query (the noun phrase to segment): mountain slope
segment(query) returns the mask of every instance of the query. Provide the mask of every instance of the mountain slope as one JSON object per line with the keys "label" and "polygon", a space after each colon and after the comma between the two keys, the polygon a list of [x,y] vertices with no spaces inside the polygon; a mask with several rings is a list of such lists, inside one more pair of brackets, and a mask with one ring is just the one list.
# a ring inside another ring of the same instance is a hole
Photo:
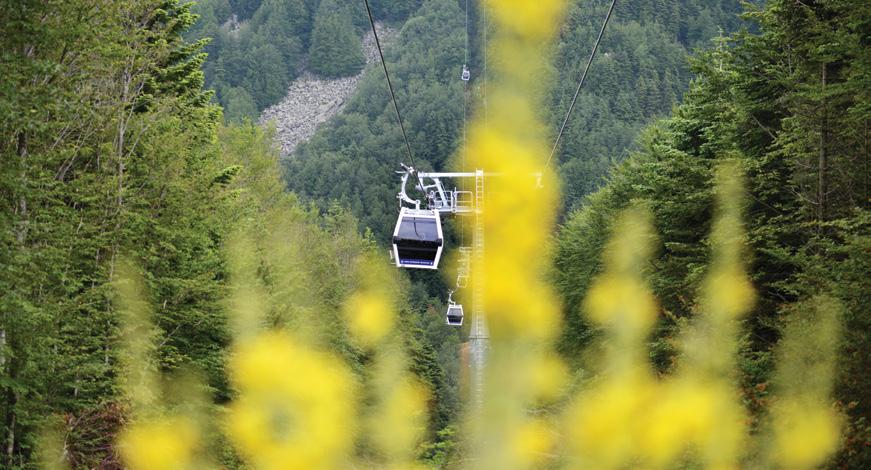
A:
{"label": "mountain slope", "polygon": [[[621,160],[644,125],[667,113],[677,103],[692,77],[686,62],[691,48],[708,44],[719,28],[732,31],[740,24],[736,15],[741,10],[737,0],[672,2],[664,12],[654,0],[645,0],[618,6],[599,55],[567,129],[557,159],[563,179],[565,207],[572,207],[581,197],[599,186],[610,165]],[[332,200],[348,207],[383,241],[393,228],[398,180],[393,172],[400,161],[409,163],[381,72],[371,69],[345,111],[317,133],[309,143],[300,147],[288,165],[288,188],[327,207]],[[464,12],[453,1],[430,0],[406,22],[392,51],[386,57],[396,88],[399,106],[418,167],[444,169],[461,144],[463,116],[463,91],[458,75],[464,60]],[[556,133],[602,20],[607,1],[576,1],[569,10],[555,54],[555,72],[547,108],[542,111],[552,124],[552,133]],[[480,100],[482,91],[480,80],[483,64],[472,62],[475,98]],[[474,62],[484,56],[476,49],[469,52]],[[479,15],[473,9],[469,14],[473,21]],[[482,41],[471,38],[473,48]]]}

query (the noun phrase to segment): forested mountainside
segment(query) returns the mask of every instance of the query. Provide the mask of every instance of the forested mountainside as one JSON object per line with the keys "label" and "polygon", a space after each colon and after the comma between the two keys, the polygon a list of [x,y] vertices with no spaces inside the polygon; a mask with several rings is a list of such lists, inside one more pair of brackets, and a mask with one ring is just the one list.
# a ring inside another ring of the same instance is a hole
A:
{"label": "forested mountainside", "polygon": [[[560,166],[566,208],[575,205],[579,198],[599,186],[610,165],[621,160],[643,126],[657,116],[665,116],[680,99],[691,78],[687,57],[694,48],[713,47],[712,37],[738,28],[740,5],[736,0],[714,2],[680,1],[664,6],[658,2],[638,1],[618,7],[594,67],[570,121],[555,163]],[[356,97],[337,118],[306,145],[301,145],[288,164],[289,188],[325,206],[334,199],[352,210],[366,226],[383,239],[392,229],[398,178],[392,176],[400,161],[408,160],[380,70],[370,70]],[[385,56],[394,79],[400,109],[408,123],[409,139],[420,168],[445,170],[462,145],[464,93],[458,74],[464,61],[465,5],[449,0],[428,3],[414,14]],[[608,1],[574,1],[570,5],[556,48],[548,105],[543,111],[555,137],[603,19]],[[482,104],[483,55],[479,53],[481,24],[475,3],[470,1],[471,87],[469,106]]]}
{"label": "forested mountainside", "polygon": [[[210,41],[203,49],[209,55],[203,66],[206,77],[206,87],[215,91],[217,100],[225,109],[225,116],[237,122],[246,117],[256,122],[259,112],[281,100],[287,91],[288,85],[304,70],[329,78],[349,76],[358,73],[364,65],[361,37],[369,25],[363,3],[334,0],[203,0],[196,3],[192,11],[201,17],[186,35],[191,41],[209,37]],[[391,21],[401,20],[420,5],[421,1],[372,0],[372,8],[379,19]]]}
{"label": "forested mountainside", "polygon": [[[599,187],[611,166],[623,160],[634,145],[641,129],[659,117],[667,116],[681,100],[693,73],[690,69],[688,57],[692,52],[714,47],[717,39],[748,25],[740,21],[741,2],[726,0],[709,1],[685,0],[666,2],[644,0],[618,3],[599,50],[598,55],[580,95],[554,160],[563,182],[563,203],[566,210],[576,207],[582,197]],[[560,128],[580,75],[598,33],[609,2],[605,1],[572,1],[554,56],[555,77],[546,112],[553,134]]]}
{"label": "forested mountainside", "polygon": [[[382,71],[373,66],[359,84],[357,93],[342,111],[309,141],[298,146],[296,151],[286,162],[289,188],[324,207],[334,201],[359,216],[363,228],[371,229],[378,240],[386,240],[395,223],[398,186],[399,180],[395,172],[407,158],[404,141],[387,90]],[[459,80],[464,51],[464,13],[453,0],[428,1],[403,26],[399,34],[385,54],[415,161],[422,170],[447,168],[448,162],[459,148],[464,114],[463,82]]]}
{"label": "forested mountainside", "polygon": [[753,313],[746,321],[740,361],[744,400],[754,409],[766,401],[772,384],[773,348],[780,339],[785,320],[813,309],[810,298],[821,293],[831,293],[843,302],[844,341],[836,385],[837,406],[847,417],[844,447],[834,465],[839,468],[862,468],[869,465],[869,374],[869,349],[871,237],[868,123],[871,88],[869,80],[871,6],[845,1],[805,5],[789,1],[770,0],[765,9],[750,9],[746,16],[758,32],[733,34],[717,48],[693,57],[692,64],[697,76],[683,102],[670,117],[644,130],[637,149],[612,171],[605,186],[588,197],[581,208],[573,212],[557,237],[554,280],[565,302],[562,347],[566,357],[575,358],[600,333],[578,314],[592,278],[603,270],[601,256],[617,214],[636,200],[645,201],[654,214],[660,249],[646,272],[664,310],[651,344],[652,360],[663,374],[674,368],[676,333],[698,309],[693,299],[709,266],[709,233],[714,194],[713,167],[723,159],[738,159],[747,172],[750,196],[746,220],[752,254],[750,271],[759,296]]}

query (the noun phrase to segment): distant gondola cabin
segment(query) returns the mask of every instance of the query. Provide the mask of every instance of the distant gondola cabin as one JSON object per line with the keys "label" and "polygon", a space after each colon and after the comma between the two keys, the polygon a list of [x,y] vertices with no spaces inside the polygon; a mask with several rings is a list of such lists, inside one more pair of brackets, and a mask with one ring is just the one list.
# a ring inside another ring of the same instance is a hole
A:
{"label": "distant gondola cabin", "polygon": [[462,326],[464,316],[462,304],[449,304],[446,314],[446,321],[447,325],[454,326]]}

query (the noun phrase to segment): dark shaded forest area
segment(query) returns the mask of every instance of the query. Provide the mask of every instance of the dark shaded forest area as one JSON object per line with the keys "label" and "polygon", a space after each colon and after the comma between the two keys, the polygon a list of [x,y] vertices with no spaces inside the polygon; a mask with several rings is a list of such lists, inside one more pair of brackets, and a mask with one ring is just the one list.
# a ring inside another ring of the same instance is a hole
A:
{"label": "dark shaded forest area", "polygon": [[561,345],[568,357],[574,357],[597,333],[576,314],[592,278],[602,269],[600,255],[615,214],[635,200],[645,200],[653,212],[661,246],[647,273],[664,311],[651,345],[651,358],[662,373],[669,371],[675,360],[674,338],[681,326],[697,311],[693,299],[710,262],[707,249],[713,197],[713,168],[720,159],[737,159],[746,170],[749,189],[746,221],[752,255],[748,261],[759,298],[752,314],[744,322],[740,364],[744,400],[751,409],[760,409],[769,398],[775,345],[779,342],[784,323],[798,312],[812,310],[810,298],[820,293],[831,293],[844,303],[843,322],[844,333],[835,389],[838,408],[848,416],[844,446],[833,466],[856,469],[868,464],[868,373],[869,321],[869,222],[868,73],[869,7],[842,1],[813,7],[772,1],[763,9],[752,9],[744,15],[756,32],[743,31],[723,40],[716,48],[697,55],[690,61],[696,76],[681,105],[669,117],[646,129],[628,158],[613,169],[605,185],[587,198],[583,206],[571,214],[558,235],[554,279],[565,301],[566,323]]}

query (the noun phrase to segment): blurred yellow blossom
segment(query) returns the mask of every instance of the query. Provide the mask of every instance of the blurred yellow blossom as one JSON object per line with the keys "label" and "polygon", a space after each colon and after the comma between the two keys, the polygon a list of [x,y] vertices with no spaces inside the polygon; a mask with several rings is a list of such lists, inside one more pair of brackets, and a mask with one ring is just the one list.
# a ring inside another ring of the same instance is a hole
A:
{"label": "blurred yellow blossom", "polygon": [[744,192],[741,170],[734,161],[726,161],[718,164],[715,188],[716,208],[711,234],[712,261],[701,291],[701,311],[684,333],[681,356],[678,362],[676,375],[663,389],[663,408],[657,411],[663,414],[675,413],[684,419],[673,421],[672,441],[662,440],[669,435],[654,419],[652,427],[659,430],[653,434],[668,451],[657,453],[652,441],[648,443],[658,463],[663,464],[676,457],[673,453],[675,442],[686,442],[676,449],[694,451],[697,459],[707,468],[737,468],[744,456],[747,436],[746,413],[741,403],[736,381],[739,326],[738,319],[750,310],[755,299],[754,291],[743,265],[746,239],[742,219]]}
{"label": "blurred yellow blossom", "polygon": [[354,417],[356,412],[355,383],[347,368],[334,357],[305,347],[286,334],[272,331],[240,346],[230,361],[231,376],[240,393],[238,399],[231,404],[227,418],[227,432],[238,448],[258,469],[302,469],[335,467],[345,461],[353,446],[355,431]]}
{"label": "blurred yellow blossom", "polygon": [[369,349],[373,349],[383,342],[393,330],[397,320],[395,300],[399,295],[399,289],[395,273],[372,252],[367,252],[360,255],[355,270],[359,284],[356,291],[346,300],[343,308],[345,321],[351,334],[362,347]]}
{"label": "blurred yellow blossom", "polygon": [[123,460],[130,470],[174,470],[193,469],[197,468],[194,458],[199,443],[200,435],[196,423],[189,419],[181,417],[169,417],[151,420],[141,421],[125,427],[120,436],[118,446]]}
{"label": "blurred yellow blossom", "polygon": [[531,363],[525,368],[529,371],[528,380],[531,385],[534,395],[538,398],[545,400],[552,400],[557,399],[564,390],[567,382],[568,371],[565,365],[559,358],[554,355],[543,354],[534,356]]}
{"label": "blurred yellow blossom", "polygon": [[657,308],[656,302],[652,294],[639,280],[614,276],[602,276],[592,285],[587,296],[584,301],[584,306],[589,315],[589,318],[600,324],[606,324],[610,322],[622,323],[628,327],[640,328],[646,331],[654,322],[656,318]]}
{"label": "blurred yellow blossom", "polygon": [[604,256],[606,271],[593,282],[584,301],[584,309],[590,319],[601,325],[611,325],[613,333],[645,336],[656,320],[658,307],[655,299],[643,279],[640,267],[644,266],[651,252],[653,239],[650,212],[640,205],[629,209],[619,216],[612,231],[612,237],[605,247]]}
{"label": "blurred yellow blossom", "polygon": [[532,466],[545,460],[552,452],[556,444],[556,435],[554,431],[548,424],[541,420],[531,420],[517,427],[515,432],[514,441],[512,445],[516,459],[528,466]]}
{"label": "blurred yellow blossom", "polygon": [[119,380],[125,398],[132,409],[132,414],[139,414],[160,406],[160,395],[159,376],[154,358],[155,348],[155,339],[158,331],[153,324],[151,310],[145,296],[145,283],[137,267],[128,259],[121,258],[117,267],[118,273],[113,285],[116,295],[114,300],[119,311],[121,323],[120,332],[121,346],[118,359],[121,366]]}
{"label": "blurred yellow blossom", "polygon": [[145,295],[145,284],[138,270],[130,260],[122,259],[118,265],[118,276],[114,283],[117,295],[115,304],[119,307],[121,322],[121,349],[119,357],[122,368],[120,381],[126,402],[130,407],[131,422],[120,433],[116,444],[122,459],[128,468],[135,470],[187,469],[200,468],[204,465],[195,458],[201,443],[200,429],[193,417],[164,414],[165,403],[169,397],[164,393],[155,361],[155,339],[157,332],[152,320],[152,312]]}
{"label": "blurred yellow blossom", "polygon": [[753,305],[753,289],[740,263],[743,238],[740,222],[741,186],[735,171],[729,167],[719,172],[717,218],[713,228],[729,231],[727,235],[711,234],[714,260],[703,290],[703,311],[685,334],[683,353],[678,362],[677,374],[663,381],[654,380],[644,341],[656,321],[657,303],[644,282],[641,269],[652,252],[652,225],[649,212],[641,206],[630,208],[619,217],[612,230],[613,235],[605,250],[605,272],[595,280],[583,304],[589,318],[604,327],[609,348],[602,366],[602,378],[580,394],[568,413],[569,439],[579,468],[616,468],[640,464],[654,468],[670,468],[690,455],[708,469],[737,468],[742,458],[746,440],[746,415],[733,381],[736,355],[737,317]]}
{"label": "blurred yellow blossom", "polygon": [[398,376],[390,389],[378,388],[381,403],[376,412],[370,418],[369,428],[372,432],[372,440],[390,463],[407,465],[413,462],[415,458],[415,450],[424,436],[427,422],[427,402],[429,395],[425,387],[407,377]]}
{"label": "blurred yellow blossom", "polygon": [[382,340],[393,328],[395,319],[389,299],[380,293],[363,291],[353,294],[345,304],[345,317],[350,331],[361,344],[367,347],[372,347]]}
{"label": "blurred yellow blossom", "polygon": [[473,275],[483,275],[485,309],[490,319],[490,329],[493,336],[512,335],[530,336],[545,338],[553,336],[559,324],[559,314],[554,297],[540,275],[546,265],[546,249],[550,224],[553,218],[552,202],[556,201],[554,188],[535,188],[534,172],[541,170],[541,153],[534,153],[527,144],[515,143],[516,137],[499,139],[492,131],[482,131],[481,135],[473,138],[472,147],[476,157],[476,164],[500,176],[487,179],[488,196],[483,214],[488,253],[494,253],[484,260],[483,266],[473,266]]}
{"label": "blurred yellow blossom", "polygon": [[630,463],[637,454],[637,443],[644,415],[653,398],[655,384],[644,373],[629,373],[606,379],[584,394],[570,407],[566,415],[568,444],[573,456],[571,468],[591,468],[604,469],[619,468]]}
{"label": "blurred yellow blossom", "polygon": [[488,119],[479,119],[470,129],[468,152],[472,165],[485,171],[484,198],[481,216],[487,253],[481,258],[473,257],[472,282],[483,286],[481,305],[487,320],[486,371],[472,371],[471,377],[483,377],[483,386],[469,387],[476,395],[470,402],[467,419],[471,451],[477,468],[505,470],[527,468],[539,465],[542,455],[552,447],[552,434],[545,431],[540,421],[530,416],[529,411],[540,399],[557,396],[564,373],[549,354],[550,342],[557,332],[561,321],[559,306],[545,275],[549,259],[549,243],[558,203],[558,180],[545,164],[549,150],[538,110],[547,80],[546,56],[549,51],[548,41],[557,30],[556,23],[566,4],[559,0],[546,0],[534,2],[487,0],[484,5],[495,26],[488,52],[493,59],[492,69],[500,78],[487,84]]}
{"label": "blurred yellow blossom", "polygon": [[712,273],[707,280],[705,286],[705,296],[708,310],[714,315],[721,315],[727,318],[735,318],[748,312],[752,307],[755,301],[755,291],[748,277],[736,266],[730,266],[725,269]]}
{"label": "blurred yellow blossom", "polygon": [[745,441],[744,413],[731,388],[717,383],[705,383],[686,376],[679,376],[660,385],[656,398],[642,417],[646,422],[639,443],[639,453],[653,468],[669,468],[686,450],[695,449],[707,468],[734,468]]}
{"label": "blurred yellow blossom", "polygon": [[832,407],[831,396],[835,375],[841,325],[840,320],[844,306],[836,299],[827,295],[818,295],[806,301],[798,303],[789,309],[783,338],[778,346],[778,365],[774,380],[774,403],[771,414],[771,448],[769,452],[769,465],[792,469],[814,468],[824,463],[825,459],[838,449],[841,430],[841,418]]}
{"label": "blurred yellow blossom", "polygon": [[742,180],[741,170],[736,161],[725,161],[717,167],[717,183],[715,189],[717,208],[710,238],[712,249],[712,259],[710,270],[704,283],[702,301],[705,312],[712,322],[723,322],[738,318],[749,312],[755,301],[755,291],[745,270],[744,264],[746,256],[746,237],[743,226],[742,213],[745,197]]}
{"label": "blurred yellow blossom", "polygon": [[547,37],[552,34],[565,6],[565,1],[561,0],[487,0],[487,3],[499,24],[520,34],[531,37]]}
{"label": "blurred yellow blossom", "polygon": [[838,417],[832,409],[794,401],[789,401],[778,406],[775,412],[774,431],[774,455],[777,462],[784,468],[800,470],[814,468],[823,463],[826,457],[837,449],[840,424]]}

